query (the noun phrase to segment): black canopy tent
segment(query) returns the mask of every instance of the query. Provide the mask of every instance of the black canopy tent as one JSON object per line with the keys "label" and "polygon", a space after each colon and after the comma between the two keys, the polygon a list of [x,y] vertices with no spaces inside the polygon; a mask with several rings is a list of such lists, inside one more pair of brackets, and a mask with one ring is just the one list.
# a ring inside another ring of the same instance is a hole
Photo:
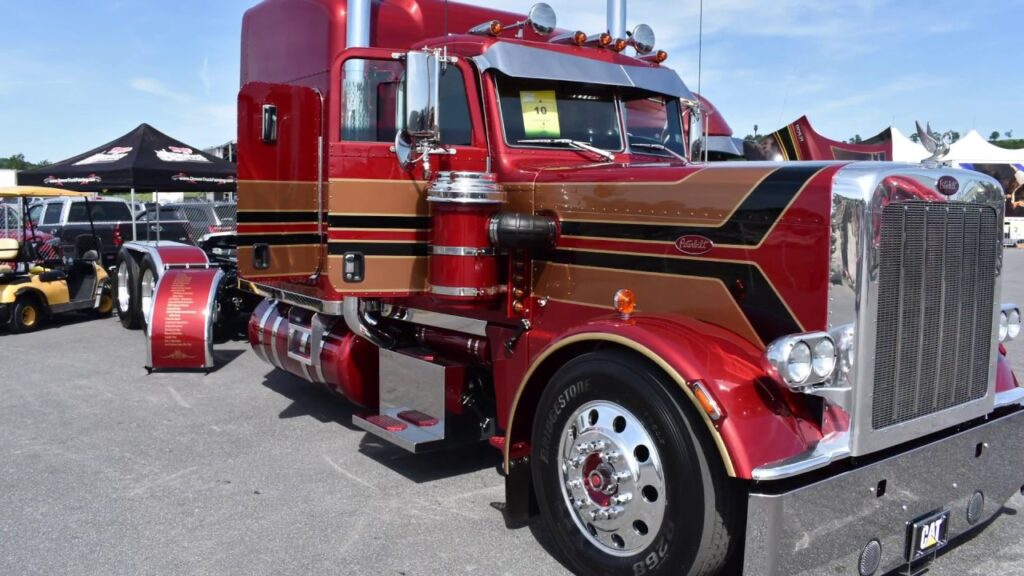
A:
{"label": "black canopy tent", "polygon": [[133,203],[137,192],[184,191],[234,191],[236,187],[236,165],[191,147],[143,123],[130,132],[106,144],[71,158],[33,170],[18,172],[18,185],[54,186],[82,192],[100,192],[105,193],[130,192]]}
{"label": "black canopy tent", "polygon": [[236,179],[236,165],[196,149],[170,137],[147,124],[143,123],[130,132],[104,145],[66,160],[18,174],[18,185],[56,186],[83,192],[115,192],[202,191],[234,191]]}

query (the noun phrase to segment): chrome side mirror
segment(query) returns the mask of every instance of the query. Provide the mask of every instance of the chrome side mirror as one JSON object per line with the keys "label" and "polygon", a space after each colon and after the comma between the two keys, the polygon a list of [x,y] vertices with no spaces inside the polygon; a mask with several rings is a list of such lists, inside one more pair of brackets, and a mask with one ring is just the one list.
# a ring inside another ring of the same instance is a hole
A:
{"label": "chrome side mirror", "polygon": [[526,23],[539,35],[545,36],[550,34],[555,30],[557,23],[556,14],[550,5],[542,2],[532,6],[527,16]]}
{"label": "chrome side mirror", "polygon": [[704,137],[705,127],[704,110],[699,102],[684,103],[688,118],[688,142],[687,149],[690,163],[696,163],[703,162],[704,158],[704,150],[705,146]]}
{"label": "chrome side mirror", "polygon": [[438,55],[432,52],[411,51],[406,54],[404,105],[405,120],[404,129],[413,142],[420,139],[436,142],[439,138],[438,100],[439,96],[440,62]]}
{"label": "chrome side mirror", "polygon": [[411,170],[416,161],[413,156],[414,154],[414,145],[407,132],[403,130],[399,130],[396,135],[394,146],[394,151],[401,167],[405,170]]}

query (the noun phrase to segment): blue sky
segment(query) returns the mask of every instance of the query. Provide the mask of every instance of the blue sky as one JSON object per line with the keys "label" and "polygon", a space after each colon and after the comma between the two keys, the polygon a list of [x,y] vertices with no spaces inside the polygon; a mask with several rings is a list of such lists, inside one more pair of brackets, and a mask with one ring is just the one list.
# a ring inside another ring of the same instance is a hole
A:
{"label": "blue sky", "polygon": [[[752,131],[754,123],[765,134],[806,113],[820,133],[838,139],[871,135],[894,122],[904,132],[911,131],[915,119],[930,120],[934,129],[965,132],[975,126],[986,137],[992,130],[1011,131],[1024,138],[1024,82],[1020,59],[1024,49],[1024,0],[768,0],[705,0],[703,87],[740,137]],[[145,121],[194,146],[216,145],[234,138],[241,14],[254,0],[0,0],[0,157],[23,152],[29,160],[58,160],[101,144]],[[631,0],[628,17],[631,26],[643,22],[652,25],[663,48],[670,52],[669,64],[695,89],[697,84],[697,0]],[[605,0],[547,0],[557,11],[560,27],[597,31],[605,25]],[[525,12],[531,0],[483,0],[482,4]]]}

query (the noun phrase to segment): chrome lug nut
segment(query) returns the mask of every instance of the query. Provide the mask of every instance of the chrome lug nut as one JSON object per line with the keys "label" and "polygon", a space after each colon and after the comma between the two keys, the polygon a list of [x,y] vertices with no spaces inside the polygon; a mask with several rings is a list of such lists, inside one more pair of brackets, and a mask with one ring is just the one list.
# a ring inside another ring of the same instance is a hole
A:
{"label": "chrome lug nut", "polygon": [[633,497],[631,493],[626,492],[617,495],[611,498],[612,504],[625,504],[631,501]]}

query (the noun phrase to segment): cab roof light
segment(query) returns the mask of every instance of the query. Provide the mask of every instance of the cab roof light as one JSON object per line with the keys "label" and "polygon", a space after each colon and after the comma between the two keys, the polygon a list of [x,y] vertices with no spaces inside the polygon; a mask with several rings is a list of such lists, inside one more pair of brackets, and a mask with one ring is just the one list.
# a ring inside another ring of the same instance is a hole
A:
{"label": "cab roof light", "polygon": [[607,46],[611,49],[616,52],[622,52],[630,43],[625,39],[620,39],[615,40],[614,44]]}
{"label": "cab roof light", "polygon": [[591,46],[607,47],[612,44],[613,40],[612,36],[609,33],[605,32],[604,33],[592,35],[587,38],[585,44]]}
{"label": "cab roof light", "polygon": [[641,57],[640,60],[653,63],[658,64],[662,63],[666,61],[668,57],[668,53],[663,50],[658,50],[657,52]]}
{"label": "cab roof light", "polygon": [[587,34],[582,31],[575,31],[577,32],[563,34],[553,37],[549,42],[557,44],[572,44],[578,46],[582,46],[587,42],[588,38]]}
{"label": "cab roof light", "polygon": [[470,29],[469,34],[485,36],[487,35],[496,36],[500,35],[504,28],[502,24],[497,20],[491,20],[491,21],[480,24]]}

